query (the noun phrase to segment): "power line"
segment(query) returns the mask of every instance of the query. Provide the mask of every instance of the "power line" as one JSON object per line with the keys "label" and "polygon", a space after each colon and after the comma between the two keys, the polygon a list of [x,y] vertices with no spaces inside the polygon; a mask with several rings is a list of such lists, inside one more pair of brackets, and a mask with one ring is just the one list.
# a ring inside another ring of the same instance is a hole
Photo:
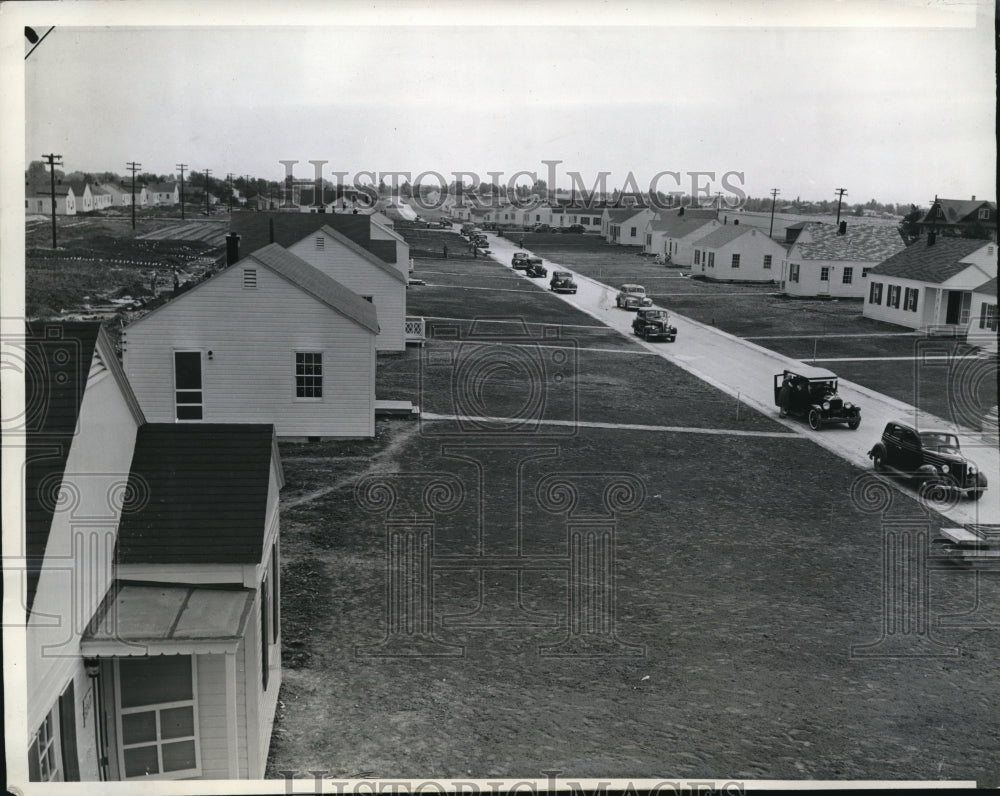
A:
{"label": "power line", "polygon": [[52,248],[57,249],[56,195],[55,194],[55,165],[62,165],[62,155],[50,154],[41,156],[47,161],[50,172],[50,189],[51,211],[52,235]]}
{"label": "power line", "polygon": [[141,168],[141,164],[134,162],[129,162],[125,166],[132,171],[131,191],[132,195],[131,220],[132,227],[134,230],[136,226],[135,193],[135,179],[136,171]]}
{"label": "power line", "polygon": [[180,163],[175,165],[178,169],[180,174],[180,193],[181,215],[181,219],[185,221],[184,198],[184,175],[185,171],[188,167],[188,164]]}

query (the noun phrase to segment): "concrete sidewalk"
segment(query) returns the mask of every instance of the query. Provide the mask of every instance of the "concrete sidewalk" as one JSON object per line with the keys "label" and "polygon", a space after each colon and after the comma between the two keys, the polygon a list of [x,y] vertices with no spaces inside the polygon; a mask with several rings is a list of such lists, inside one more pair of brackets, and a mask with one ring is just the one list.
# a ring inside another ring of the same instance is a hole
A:
{"label": "concrete sidewalk", "polygon": [[[980,501],[965,500],[941,513],[954,523],[971,524],[1000,523],[1000,459],[995,440],[918,410],[914,407],[853,382],[840,380],[840,395],[861,407],[862,425],[856,432],[839,425],[813,432],[804,421],[779,418],[773,397],[773,375],[802,363],[716,328],[670,311],[671,323],[678,328],[676,343],[647,343],[632,335],[631,324],[634,314],[617,308],[615,304],[616,289],[591,278],[577,274],[565,265],[545,260],[546,268],[572,271],[579,289],[576,295],[553,294],[587,314],[715,387],[735,397],[863,470],[872,469],[867,452],[880,437],[885,424],[893,420],[905,420],[925,428],[946,428],[958,433],[964,453],[982,469],[989,481],[988,489]],[[512,255],[518,248],[513,241],[490,234],[491,257],[509,268]],[[910,495],[915,494],[911,484],[886,477],[888,483]],[[515,272],[541,289],[548,289],[548,280],[534,280]],[[822,472],[811,476],[821,478]]]}

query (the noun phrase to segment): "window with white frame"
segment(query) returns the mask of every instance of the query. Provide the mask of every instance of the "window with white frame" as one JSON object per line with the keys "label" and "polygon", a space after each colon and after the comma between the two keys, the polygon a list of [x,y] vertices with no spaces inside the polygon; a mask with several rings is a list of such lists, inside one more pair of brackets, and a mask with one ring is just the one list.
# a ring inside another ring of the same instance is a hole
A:
{"label": "window with white frame", "polygon": [[821,267],[820,274],[820,281],[826,282],[829,281],[830,268],[825,266]]}
{"label": "window with white frame", "polygon": [[870,284],[869,303],[875,305],[881,305],[882,301],[883,283],[873,282]]}
{"label": "window with white frame", "polygon": [[894,308],[899,308],[900,300],[901,286],[897,285],[888,285],[886,306],[890,306]]}
{"label": "window with white frame", "polygon": [[737,253],[732,255],[731,266],[733,269],[737,269],[740,267],[740,263],[741,255]]}
{"label": "window with white frame", "polygon": [[636,237],[637,235],[637,228],[633,226],[633,227],[630,228],[630,237]]}
{"label": "window with white frame", "polygon": [[195,777],[201,773],[196,696],[196,676],[193,655],[162,655],[149,657],[121,658],[117,663],[119,762],[122,779],[150,778],[165,779]]}
{"label": "window with white frame", "polygon": [[789,274],[788,281],[798,283],[799,279],[800,264],[795,263],[791,263],[789,266]]}
{"label": "window with white frame", "polygon": [[868,268],[863,268],[862,271],[862,278],[867,278],[869,274],[870,269]]}
{"label": "window with white frame", "polygon": [[710,268],[714,268],[715,262],[715,252],[709,252],[708,255],[709,260],[708,261],[708,265]]}
{"label": "window with white frame", "polygon": [[29,750],[29,778],[33,781],[64,781],[60,765],[59,744],[58,706],[54,706],[50,711],[35,734],[33,741]]}
{"label": "window with white frame", "polygon": [[852,284],[853,280],[853,267],[845,267],[843,272],[842,279],[842,284]]}
{"label": "window with white frame", "polygon": [[695,248],[694,255],[694,264],[696,265],[700,265],[700,259],[701,251],[696,249]]}
{"label": "window with white frame", "polygon": [[989,209],[984,207],[979,210],[978,215],[979,220],[989,220]]}
{"label": "window with white frame", "polygon": [[906,287],[905,292],[903,306],[904,310],[915,312],[917,309],[919,289]]}
{"label": "window with white frame", "polygon": [[646,246],[650,246],[652,241],[652,238],[651,234],[647,234],[646,237]]}
{"label": "window with white frame", "polygon": [[763,262],[763,269],[768,270],[772,269],[772,255],[764,255]]}
{"label": "window with white frame", "polygon": [[297,399],[321,399],[323,394],[322,352],[295,352],[295,394]]}
{"label": "window with white frame", "polygon": [[998,304],[981,303],[981,310],[979,328],[984,329],[988,328],[992,331],[997,331],[998,327]]}
{"label": "window with white frame", "polygon": [[203,399],[201,351],[174,351],[175,419],[181,421],[202,420],[204,404]]}

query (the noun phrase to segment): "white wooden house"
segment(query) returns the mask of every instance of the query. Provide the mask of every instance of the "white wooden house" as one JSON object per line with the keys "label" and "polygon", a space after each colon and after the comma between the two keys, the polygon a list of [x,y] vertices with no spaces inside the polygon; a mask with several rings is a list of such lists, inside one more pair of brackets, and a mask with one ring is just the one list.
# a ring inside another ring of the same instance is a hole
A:
{"label": "white wooden house", "polygon": [[635,206],[627,208],[606,208],[603,213],[601,231],[607,242],[630,246],[643,246],[645,242],[645,232],[647,224],[655,215],[654,210],[648,207]]}
{"label": "white wooden house", "polygon": [[122,335],[123,365],[147,418],[156,422],[224,422],[273,423],[280,438],[371,437],[374,433],[374,393],[377,323],[375,306],[277,244],[270,243],[127,326]]}
{"label": "white wooden house", "polygon": [[288,247],[288,251],[305,261],[374,305],[377,315],[379,330],[376,340],[376,350],[402,352],[406,347],[404,329],[406,318],[406,292],[408,278],[394,265],[390,265],[331,227],[327,225]]}
{"label": "white wooden house", "polygon": [[776,282],[780,274],[780,264],[787,251],[783,246],[770,238],[765,231],[735,223],[717,226],[695,242],[692,273],[714,280],[748,282]]}
{"label": "white wooden house", "polygon": [[154,183],[146,186],[148,204],[155,205],[171,206],[179,203],[179,187],[178,183]]}
{"label": "white wooden house", "polygon": [[[30,324],[25,344],[27,404],[45,408],[33,416],[28,429],[24,486],[27,554],[26,582],[26,760],[8,760],[8,776],[23,771],[30,782],[262,778],[280,679],[280,564],[278,494],[283,482],[273,426],[245,424],[148,424],[100,324]],[[17,725],[7,723],[8,739]]]}
{"label": "white wooden house", "polygon": [[595,206],[591,207],[577,206],[569,205],[564,208],[566,226],[570,226],[578,224],[583,226],[587,232],[600,232],[604,208]]}
{"label": "white wooden house", "polygon": [[663,210],[648,221],[645,229],[644,252],[651,255],[662,255],[669,258],[672,264],[680,266],[692,266],[694,262],[695,243],[721,224],[716,217],[718,213],[714,210],[679,208],[675,210]]}
{"label": "white wooden house", "polygon": [[973,334],[989,326],[996,327],[996,295],[990,301],[982,289],[997,277],[997,244],[980,240],[929,234],[870,270],[868,280],[869,284],[863,311],[865,317],[933,333],[946,331]]}
{"label": "white wooden house", "polygon": [[795,236],[782,263],[780,286],[784,293],[795,296],[844,297],[863,298],[868,292],[868,272],[881,262],[902,250],[906,246],[895,226],[857,225],[842,221],[839,226],[821,223],[807,223],[799,230],[788,229]]}
{"label": "white wooden house", "polygon": [[65,181],[65,183],[71,187],[75,198],[76,210],[77,213],[86,213],[95,210],[93,196],[88,183],[84,181],[77,180],[75,181]]}
{"label": "white wooden house", "polygon": [[[25,210],[27,214],[51,214],[52,194],[51,184],[37,183],[39,184],[26,186]],[[55,187],[56,215],[76,215],[77,211],[75,195],[71,186],[58,183]]]}
{"label": "white wooden house", "polygon": [[94,210],[103,210],[112,207],[114,203],[114,195],[107,189],[98,183],[90,186]]}

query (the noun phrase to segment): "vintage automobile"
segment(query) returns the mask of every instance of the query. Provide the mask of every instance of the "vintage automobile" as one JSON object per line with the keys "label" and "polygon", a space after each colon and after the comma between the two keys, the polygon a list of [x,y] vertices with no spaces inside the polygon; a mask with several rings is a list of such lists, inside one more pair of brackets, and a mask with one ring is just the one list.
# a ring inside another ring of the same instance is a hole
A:
{"label": "vintage automobile", "polygon": [[529,257],[526,262],[526,264],[524,269],[527,276],[533,278],[542,278],[548,276],[548,271],[543,265],[542,259],[537,257]]}
{"label": "vintage automobile", "polygon": [[515,268],[524,268],[526,262],[529,256],[526,252],[518,251],[513,254],[512,259],[512,266]]}
{"label": "vintage automobile", "polygon": [[640,285],[627,283],[620,286],[619,291],[616,297],[616,304],[618,308],[622,308],[628,310],[637,310],[644,307],[651,307],[653,302],[650,298],[646,296],[644,287]]}
{"label": "vintage automobile", "polygon": [[837,394],[838,376],[829,370],[803,364],[774,376],[774,399],[781,417],[789,415],[805,417],[812,430],[819,430],[825,425],[845,423],[853,430],[859,427],[861,420],[860,407],[844,400]]}
{"label": "vintage automobile", "polygon": [[632,322],[633,333],[647,341],[662,340],[673,343],[676,339],[677,331],[676,327],[670,325],[667,311],[661,308],[652,307],[650,308],[640,308]]}
{"label": "vintage automobile", "polygon": [[550,283],[550,290],[559,293],[577,294],[577,285],[573,279],[571,273],[566,271],[553,271]]}
{"label": "vintage automobile", "polygon": [[906,422],[894,421],[887,424],[880,439],[868,453],[875,470],[899,475],[918,482],[921,494],[931,495],[940,490],[979,500],[987,488],[987,478],[974,463],[963,456],[957,436],[950,431],[933,429],[921,430]]}

